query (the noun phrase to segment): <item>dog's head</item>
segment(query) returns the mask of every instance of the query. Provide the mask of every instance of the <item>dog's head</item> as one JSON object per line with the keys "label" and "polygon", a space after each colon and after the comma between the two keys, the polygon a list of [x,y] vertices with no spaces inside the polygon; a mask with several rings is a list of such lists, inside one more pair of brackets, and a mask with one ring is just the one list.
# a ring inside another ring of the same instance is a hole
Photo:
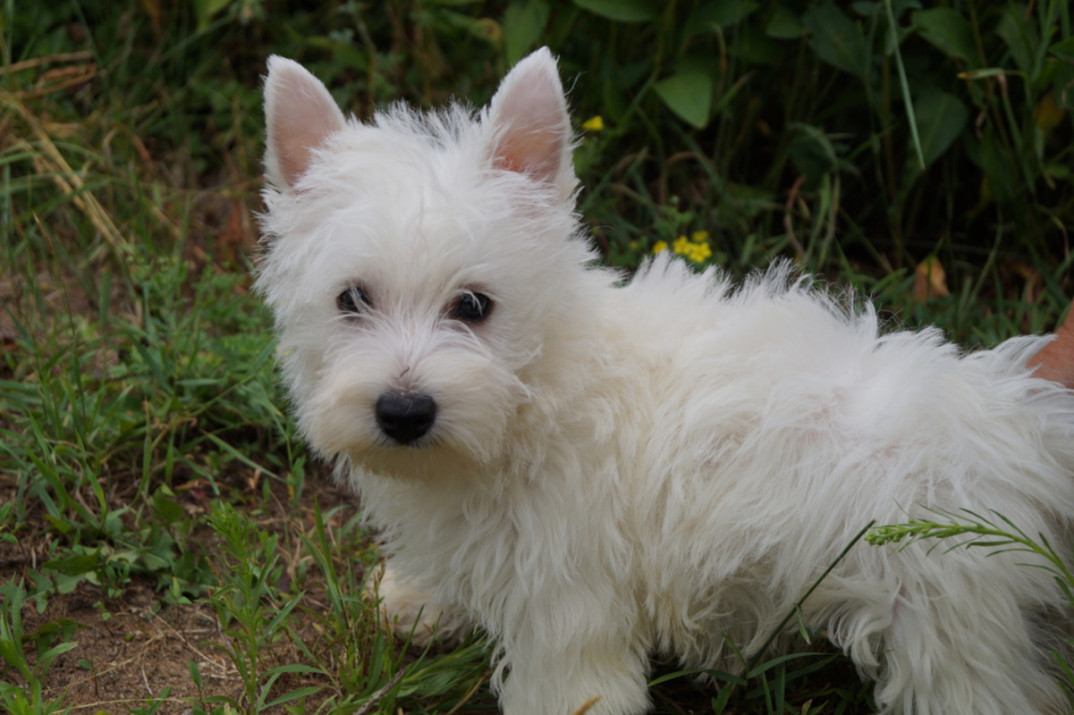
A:
{"label": "dog's head", "polygon": [[497,460],[512,419],[531,395],[530,377],[559,321],[569,319],[583,266],[592,257],[578,233],[572,198],[576,181],[571,163],[571,130],[563,91],[552,55],[543,48],[522,61],[507,75],[488,107],[477,115],[459,106],[424,115],[398,105],[367,124],[345,118],[322,83],[294,61],[271,57],[265,87],[267,134],[264,242],[257,287],[275,313],[284,373],[305,435],[321,454],[345,456],[368,471],[398,476],[434,477],[446,471],[470,469]]}

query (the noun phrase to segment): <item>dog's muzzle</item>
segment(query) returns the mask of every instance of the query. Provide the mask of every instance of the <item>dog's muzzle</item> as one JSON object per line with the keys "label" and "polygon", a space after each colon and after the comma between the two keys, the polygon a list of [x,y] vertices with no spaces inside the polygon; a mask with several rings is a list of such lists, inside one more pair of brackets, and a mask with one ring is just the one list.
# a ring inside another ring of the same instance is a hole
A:
{"label": "dog's muzzle", "polygon": [[437,410],[436,402],[429,395],[422,393],[400,393],[386,392],[379,397],[375,406],[376,421],[383,433],[399,444],[406,445],[413,443],[429,432],[435,421]]}

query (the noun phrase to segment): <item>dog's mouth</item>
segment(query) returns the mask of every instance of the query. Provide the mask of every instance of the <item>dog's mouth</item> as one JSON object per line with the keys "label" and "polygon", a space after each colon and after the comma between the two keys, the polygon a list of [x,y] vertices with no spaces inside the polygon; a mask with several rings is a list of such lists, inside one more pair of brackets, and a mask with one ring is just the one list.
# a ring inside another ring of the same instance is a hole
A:
{"label": "dog's mouth", "polygon": [[406,442],[400,441],[380,431],[373,445],[376,450],[389,452],[399,455],[406,455],[412,453],[425,452],[445,447],[445,440],[433,430],[418,438]]}
{"label": "dog's mouth", "polygon": [[421,482],[428,481],[443,482],[447,480],[470,479],[475,475],[482,472],[481,463],[471,454],[453,447],[449,442],[433,433],[428,434],[407,444],[402,444],[386,436],[374,443],[357,450],[351,450],[347,452],[351,464],[360,468],[366,473],[388,478]]}

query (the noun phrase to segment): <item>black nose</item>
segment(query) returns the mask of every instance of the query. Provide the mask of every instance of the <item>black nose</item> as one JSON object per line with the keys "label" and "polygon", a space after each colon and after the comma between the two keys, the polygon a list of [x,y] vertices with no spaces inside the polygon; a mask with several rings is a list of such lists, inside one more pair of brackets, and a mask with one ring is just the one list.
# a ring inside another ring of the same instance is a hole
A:
{"label": "black nose", "polygon": [[389,392],[381,395],[375,405],[376,420],[382,431],[396,442],[404,445],[412,443],[427,433],[434,423],[437,409],[435,401],[428,395],[421,393],[408,393],[402,394]]}

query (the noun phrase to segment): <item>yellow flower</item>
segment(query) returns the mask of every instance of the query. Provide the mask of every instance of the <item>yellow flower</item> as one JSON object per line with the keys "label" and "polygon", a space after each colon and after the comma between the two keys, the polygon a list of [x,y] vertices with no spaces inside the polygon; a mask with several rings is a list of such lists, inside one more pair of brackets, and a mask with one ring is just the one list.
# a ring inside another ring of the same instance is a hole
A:
{"label": "yellow flower", "polygon": [[[670,248],[675,253],[694,263],[703,264],[713,255],[712,250],[708,242],[709,236],[708,231],[696,231],[691,234],[690,238],[684,235],[680,235],[671,243]],[[669,250],[669,244],[662,239],[654,245],[652,250],[654,254]]]}
{"label": "yellow flower", "polygon": [[695,243],[691,245],[690,251],[687,255],[688,259],[696,263],[704,263],[712,255],[712,251],[707,243]]}
{"label": "yellow flower", "polygon": [[684,235],[677,237],[673,243],[672,248],[675,253],[683,256],[692,262],[700,264],[705,262],[708,258],[712,256],[712,250],[708,243],[709,234],[705,231],[697,231],[692,233],[689,239]]}
{"label": "yellow flower", "polygon": [[596,115],[585,121],[582,125],[583,130],[598,132],[604,130],[604,123],[602,118],[600,115]]}

